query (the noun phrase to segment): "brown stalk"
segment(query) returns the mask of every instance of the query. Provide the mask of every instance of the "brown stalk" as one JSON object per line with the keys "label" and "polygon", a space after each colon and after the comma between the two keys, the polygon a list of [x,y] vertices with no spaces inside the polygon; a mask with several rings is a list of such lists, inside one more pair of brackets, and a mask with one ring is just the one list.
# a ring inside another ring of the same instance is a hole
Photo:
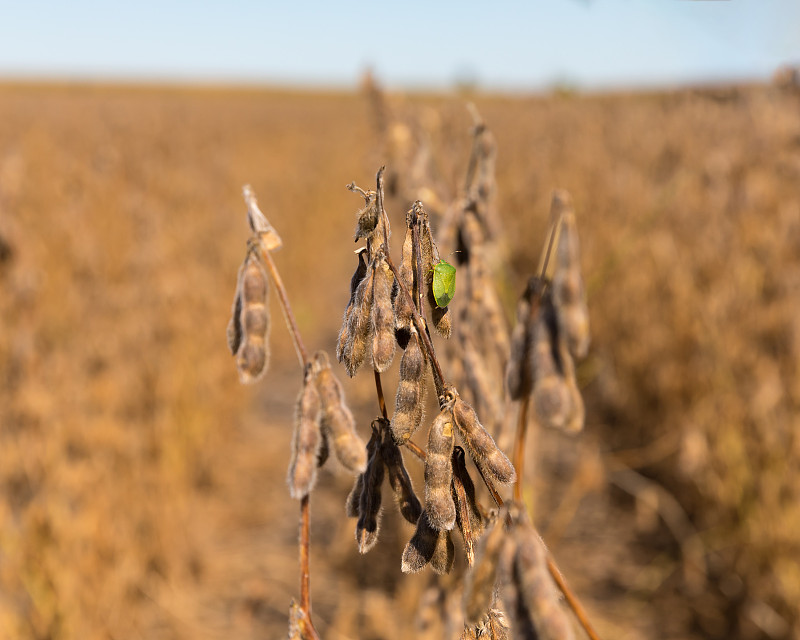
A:
{"label": "brown stalk", "polygon": [[[305,614],[307,625],[306,631],[311,640],[319,640],[319,636],[314,628],[311,620],[310,577],[309,551],[310,547],[310,500],[308,494],[301,499],[300,516],[300,606]],[[275,285],[282,312],[288,329],[293,341],[302,372],[308,363],[308,356],[293,313],[283,282],[269,251],[264,245],[260,244],[261,256]]]}
{"label": "brown stalk", "polygon": [[382,387],[381,374],[377,370],[373,370],[375,379],[376,389],[380,411],[384,419],[388,420],[388,417],[386,403]]}

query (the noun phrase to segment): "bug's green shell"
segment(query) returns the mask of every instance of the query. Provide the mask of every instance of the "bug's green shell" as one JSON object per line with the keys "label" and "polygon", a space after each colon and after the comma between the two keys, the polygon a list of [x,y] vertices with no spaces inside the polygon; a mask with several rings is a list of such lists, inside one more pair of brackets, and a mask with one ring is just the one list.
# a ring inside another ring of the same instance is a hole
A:
{"label": "bug's green shell", "polygon": [[433,268],[433,272],[432,287],[434,298],[438,307],[445,308],[453,298],[455,293],[455,286],[456,268],[444,260],[440,260]]}

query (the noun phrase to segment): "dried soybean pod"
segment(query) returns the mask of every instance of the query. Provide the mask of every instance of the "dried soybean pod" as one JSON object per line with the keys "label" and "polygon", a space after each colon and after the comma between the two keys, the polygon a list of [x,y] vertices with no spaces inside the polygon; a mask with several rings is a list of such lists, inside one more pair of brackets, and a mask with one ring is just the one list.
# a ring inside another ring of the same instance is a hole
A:
{"label": "dried soybean pod", "polygon": [[480,422],[473,408],[466,402],[458,396],[458,392],[452,387],[452,392],[455,396],[455,401],[453,407],[453,413],[459,433],[466,448],[475,463],[483,473],[502,483],[510,483],[516,481],[516,474],[512,464],[504,453],[498,448],[493,439]]}
{"label": "dried soybean pod", "polygon": [[395,441],[399,444],[404,444],[420,426],[424,413],[425,387],[424,380],[426,369],[425,357],[420,345],[416,328],[412,327],[408,343],[401,359],[398,386],[396,396],[395,410],[391,422],[391,430]]}
{"label": "dried soybean pod", "polygon": [[392,438],[391,431],[388,427],[383,429],[381,441],[381,454],[388,472],[389,482],[401,514],[409,523],[416,524],[422,511],[420,503],[414,492],[411,480],[404,465],[401,451]]}
{"label": "dried soybean pod", "polygon": [[444,338],[449,338],[452,332],[452,322],[448,307],[440,308],[437,303],[433,290],[434,266],[439,263],[439,254],[428,222],[427,213],[423,212],[420,234],[421,256],[424,284],[428,305],[431,311],[431,317],[435,330]]}
{"label": "dried soybean pod", "polygon": [[228,345],[232,355],[236,355],[242,340],[243,332],[241,322],[241,317],[242,303],[241,294],[238,285],[232,307],[231,318],[227,327],[227,337]]}
{"label": "dried soybean pod", "polygon": [[269,251],[278,248],[282,246],[282,242],[279,236],[275,230],[270,224],[263,213],[258,206],[254,192],[249,184],[243,187],[243,196],[247,206],[248,222],[253,232],[257,235],[259,244],[265,251]]}
{"label": "dried soybean pod", "polygon": [[516,526],[514,533],[515,551],[512,570],[512,580],[517,593],[518,603],[516,609],[521,618],[517,626],[526,627],[529,623],[523,618],[528,614],[539,639],[546,640],[574,640],[574,634],[569,619],[560,604],[556,587],[547,567],[546,552],[541,541],[535,531],[526,520]]}
{"label": "dried soybean pod", "polygon": [[358,473],[363,472],[367,462],[365,446],[356,433],[353,417],[344,402],[343,392],[340,383],[331,370],[327,354],[323,351],[319,351],[315,354],[313,363],[314,367],[315,380],[321,401],[321,427],[329,433],[330,442],[338,460],[349,470]]}
{"label": "dried soybean pod", "polygon": [[[346,503],[346,513],[347,517],[359,517],[361,496],[364,488],[365,477],[367,470],[356,477],[353,488],[347,498]],[[367,460],[371,460],[380,444],[380,435],[373,430],[372,434],[366,448]]]}
{"label": "dried soybean pod", "polygon": [[556,266],[553,278],[553,295],[558,314],[559,327],[571,354],[580,359],[586,356],[590,342],[588,309],[586,304],[585,291],[580,266],[580,249],[574,212],[568,192],[556,191],[553,197],[553,209],[563,209],[561,227],[556,255]]}
{"label": "dried soybean pod", "polygon": [[393,359],[396,346],[395,336],[394,315],[391,298],[391,294],[394,278],[382,252],[381,252],[375,262],[374,268],[375,270],[373,282],[373,303],[371,311],[371,323],[373,327],[373,334],[372,357],[375,370],[381,373],[387,370]]}
{"label": "dried soybean pod", "polygon": [[505,514],[502,510],[496,519],[493,528],[482,538],[478,546],[477,559],[475,566],[467,577],[464,594],[465,617],[467,622],[475,624],[486,614],[490,607],[498,579],[498,571],[502,552],[511,541],[505,528]]}
{"label": "dried soybean pod", "polygon": [[542,299],[540,311],[534,323],[533,330],[532,370],[534,379],[533,402],[537,416],[543,425],[551,428],[564,429],[573,411],[573,398],[567,383],[565,366],[571,363],[568,352],[560,347],[556,314],[550,294],[545,294]]}
{"label": "dried soybean pod", "polygon": [[318,466],[318,456],[321,443],[320,418],[320,398],[313,377],[312,364],[307,364],[305,371],[303,385],[297,401],[292,449],[292,453],[287,480],[291,496],[296,499],[301,499],[310,493],[316,480],[316,473]]}
{"label": "dried soybean pod", "polygon": [[354,191],[360,191],[365,198],[365,206],[357,212],[357,224],[354,238],[356,242],[362,238],[369,238],[375,231],[378,225],[380,216],[377,203],[377,193],[373,191],[364,192],[352,184],[347,187]]}
{"label": "dried soybean pod", "polygon": [[366,249],[362,247],[355,252],[358,259],[358,264],[354,273],[351,278],[350,289],[350,297],[344,313],[343,322],[338,338],[336,354],[338,362],[343,362],[344,351],[350,337],[349,334],[350,317],[352,314],[355,306],[356,294],[359,285],[366,275],[367,271],[367,265],[365,259],[365,253]]}
{"label": "dried soybean pod", "polygon": [[[410,331],[413,324],[412,318],[415,312],[414,303],[401,290],[396,283],[393,292],[393,302],[395,318],[395,334],[398,345],[405,349],[410,338]],[[413,236],[413,228],[415,216],[413,209],[406,213],[407,229],[402,250],[402,256],[399,271],[399,278],[413,298],[414,295],[414,280],[415,266]]]}
{"label": "dried soybean pod", "polygon": [[416,573],[422,570],[431,560],[435,553],[440,533],[433,528],[428,519],[427,513],[424,509],[417,522],[417,527],[414,534],[405,547],[402,555],[401,570],[404,573]]}
{"label": "dried soybean pod", "polygon": [[[540,311],[539,302],[542,290],[542,280],[535,276],[530,279],[526,288],[517,303],[517,313],[516,324],[512,332],[510,354],[506,372],[506,378],[509,395],[512,400],[518,400],[532,393],[534,380],[531,364],[533,345],[533,326]],[[532,310],[532,304],[536,304],[536,309]]]}
{"label": "dried soybean pod", "polygon": [[340,361],[345,365],[348,376],[353,377],[365,360],[368,346],[372,337],[373,325],[371,320],[373,301],[373,285],[375,271],[371,264],[367,269],[367,273],[357,288],[352,311],[347,319],[347,326],[346,331],[347,339],[342,351],[342,357]]}
{"label": "dried soybean pod", "polygon": [[269,316],[267,304],[268,280],[263,267],[252,249],[248,253],[239,272],[238,290],[241,303],[239,321],[239,327],[242,333],[236,356],[236,361],[241,383],[252,383],[258,380],[266,370],[269,357],[268,345],[266,340],[269,327]]}
{"label": "dried soybean pod", "polygon": [[441,531],[452,529],[455,524],[456,516],[456,511],[451,492],[452,470],[452,456],[454,444],[454,421],[452,409],[448,407],[441,410],[430,428],[424,474],[425,487],[426,510],[430,523],[434,529]]}
{"label": "dried soybean pod", "polygon": [[473,566],[474,558],[474,548],[475,542],[480,536],[483,525],[484,516],[476,498],[474,485],[466,467],[464,451],[460,446],[454,447],[452,462],[453,470],[452,492],[456,507],[456,524],[464,539],[465,549],[469,566]]}
{"label": "dried soybean pod", "polygon": [[443,530],[438,532],[438,536],[433,555],[430,561],[431,567],[434,572],[439,575],[443,575],[449,573],[454,562],[455,550],[450,531]]}
{"label": "dried soybean pod", "polygon": [[[364,479],[359,504],[359,514],[355,534],[358,549],[361,554],[367,553],[377,542],[380,525],[382,496],[381,492],[385,471],[383,459],[381,454],[380,447],[376,444],[369,459],[366,470],[363,475]],[[377,442],[380,438],[380,423],[382,418],[373,422],[372,429]]]}

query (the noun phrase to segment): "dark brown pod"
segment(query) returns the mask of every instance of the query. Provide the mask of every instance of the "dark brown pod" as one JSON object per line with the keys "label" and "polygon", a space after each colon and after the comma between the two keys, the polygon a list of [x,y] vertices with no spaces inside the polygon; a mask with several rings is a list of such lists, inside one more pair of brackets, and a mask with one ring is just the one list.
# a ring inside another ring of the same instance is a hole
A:
{"label": "dark brown pod", "polygon": [[412,482],[404,465],[401,451],[392,438],[391,432],[387,427],[383,432],[381,444],[381,452],[388,474],[390,484],[397,504],[401,514],[407,521],[413,524],[417,522],[422,511],[421,505],[414,492]]}
{"label": "dark brown pod", "polygon": [[[363,476],[364,477],[362,490],[359,502],[359,514],[355,534],[358,549],[361,554],[367,553],[377,542],[380,527],[382,494],[381,490],[385,472],[384,464],[379,446],[375,444]],[[380,439],[380,420],[373,424],[373,438]]]}
{"label": "dark brown pod", "polygon": [[349,333],[351,320],[350,319],[356,304],[356,293],[360,284],[365,278],[367,271],[367,264],[365,260],[365,255],[366,249],[362,247],[355,252],[358,259],[358,264],[354,273],[351,278],[350,289],[350,297],[344,313],[343,321],[338,338],[337,344],[336,357],[339,362],[344,362],[345,347],[351,338]]}
{"label": "dark brown pod", "polygon": [[469,567],[474,564],[474,550],[475,544],[482,532],[484,515],[476,497],[474,484],[467,470],[464,451],[460,446],[454,447],[452,460],[453,476],[451,490],[456,508],[456,525],[462,535],[464,542],[465,550]]}
{"label": "dark brown pod", "polygon": [[[353,487],[346,500],[346,513],[347,517],[359,517],[361,497],[364,489],[365,476],[368,470],[357,476]],[[372,459],[380,444],[380,435],[374,430],[367,444],[366,452],[368,461]]]}

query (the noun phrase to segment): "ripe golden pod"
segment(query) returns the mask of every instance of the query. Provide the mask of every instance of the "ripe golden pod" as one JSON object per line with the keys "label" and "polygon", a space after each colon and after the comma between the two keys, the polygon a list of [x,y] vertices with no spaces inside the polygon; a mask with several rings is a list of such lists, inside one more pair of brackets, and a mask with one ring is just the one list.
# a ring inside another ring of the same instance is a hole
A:
{"label": "ripe golden pod", "polygon": [[399,444],[406,443],[420,425],[424,414],[424,403],[425,389],[424,378],[426,370],[426,361],[419,342],[419,337],[415,328],[412,328],[409,340],[401,360],[395,408],[391,423],[391,430],[395,441]]}
{"label": "ripe golden pod", "polygon": [[363,472],[366,466],[367,458],[364,444],[358,436],[355,429],[354,419],[344,402],[343,392],[340,383],[331,370],[327,354],[323,351],[318,351],[314,357],[313,364],[315,379],[321,402],[321,427],[329,433],[329,442],[333,449],[337,458],[345,468],[357,473]]}
{"label": "ripe golden pod", "polygon": [[297,403],[296,409],[292,453],[287,480],[291,496],[296,499],[301,499],[310,493],[315,483],[319,452],[322,439],[319,422],[321,405],[318,391],[314,382],[312,368],[310,364],[306,367],[303,384]]}
{"label": "ripe golden pod", "polygon": [[[545,640],[574,640],[574,634],[569,619],[560,604],[556,587],[547,567],[546,552],[537,534],[526,520],[517,524],[514,533],[515,550],[511,574],[518,601],[515,609],[519,618],[516,627],[529,628],[530,624],[535,628],[536,637]],[[524,619],[529,616],[529,620]]]}
{"label": "ripe golden pod", "polygon": [[453,415],[461,437],[466,448],[475,463],[483,473],[502,483],[510,483],[516,481],[516,474],[513,466],[505,454],[498,448],[493,439],[480,422],[473,408],[459,396],[457,391],[449,385],[455,397],[453,408]]}
{"label": "ripe golden pod", "polygon": [[409,523],[416,524],[422,512],[422,508],[418,499],[414,492],[411,480],[404,465],[401,451],[392,438],[390,429],[384,427],[381,442],[381,454],[388,472],[389,482],[401,514]]}
{"label": "ripe golden pod", "polygon": [[481,540],[478,546],[477,559],[473,570],[468,574],[464,594],[465,618],[468,623],[475,624],[486,614],[490,607],[496,587],[499,566],[501,557],[506,546],[511,542],[506,530],[504,513],[502,510],[496,519],[493,527]]}
{"label": "ripe golden pod", "polygon": [[336,355],[338,361],[343,363],[343,357],[346,345],[350,337],[348,330],[351,316],[355,306],[356,294],[359,285],[366,275],[367,271],[367,265],[365,259],[365,255],[366,249],[362,247],[355,252],[358,259],[358,264],[354,273],[351,278],[350,289],[350,297],[344,313],[343,323],[338,337]]}
{"label": "ripe golden pod", "polygon": [[373,303],[371,311],[371,321],[373,329],[372,360],[375,370],[381,373],[388,369],[393,359],[396,346],[395,336],[394,313],[391,296],[394,277],[382,253],[376,259],[373,283]]}
{"label": "ripe golden pod", "polygon": [[266,372],[269,354],[267,340],[269,325],[269,314],[267,304],[268,281],[267,275],[253,250],[249,251],[239,271],[236,296],[233,308],[233,317],[228,328],[228,343],[232,351],[236,347],[235,355],[241,383],[254,383]]}
{"label": "ripe golden pod", "polygon": [[452,529],[455,524],[456,516],[456,511],[451,492],[452,470],[452,456],[455,438],[453,413],[451,409],[445,407],[434,420],[429,432],[427,452],[424,471],[425,485],[426,511],[431,525],[439,531]]}
{"label": "ripe golden pod", "polygon": [[556,255],[556,266],[553,278],[553,295],[558,314],[558,320],[561,331],[571,354],[577,358],[585,358],[589,345],[589,319],[580,267],[580,251],[575,216],[569,195],[566,191],[555,191],[553,198],[553,208],[562,210],[562,221]]}
{"label": "ripe golden pod", "polygon": [[[359,502],[359,516],[355,532],[355,536],[359,552],[364,555],[375,545],[378,539],[381,515],[381,505],[382,497],[381,490],[385,472],[384,463],[379,446],[374,446],[372,454],[369,459],[366,470],[363,475],[363,486]],[[381,427],[379,420],[372,423],[373,437],[380,438]]]}

